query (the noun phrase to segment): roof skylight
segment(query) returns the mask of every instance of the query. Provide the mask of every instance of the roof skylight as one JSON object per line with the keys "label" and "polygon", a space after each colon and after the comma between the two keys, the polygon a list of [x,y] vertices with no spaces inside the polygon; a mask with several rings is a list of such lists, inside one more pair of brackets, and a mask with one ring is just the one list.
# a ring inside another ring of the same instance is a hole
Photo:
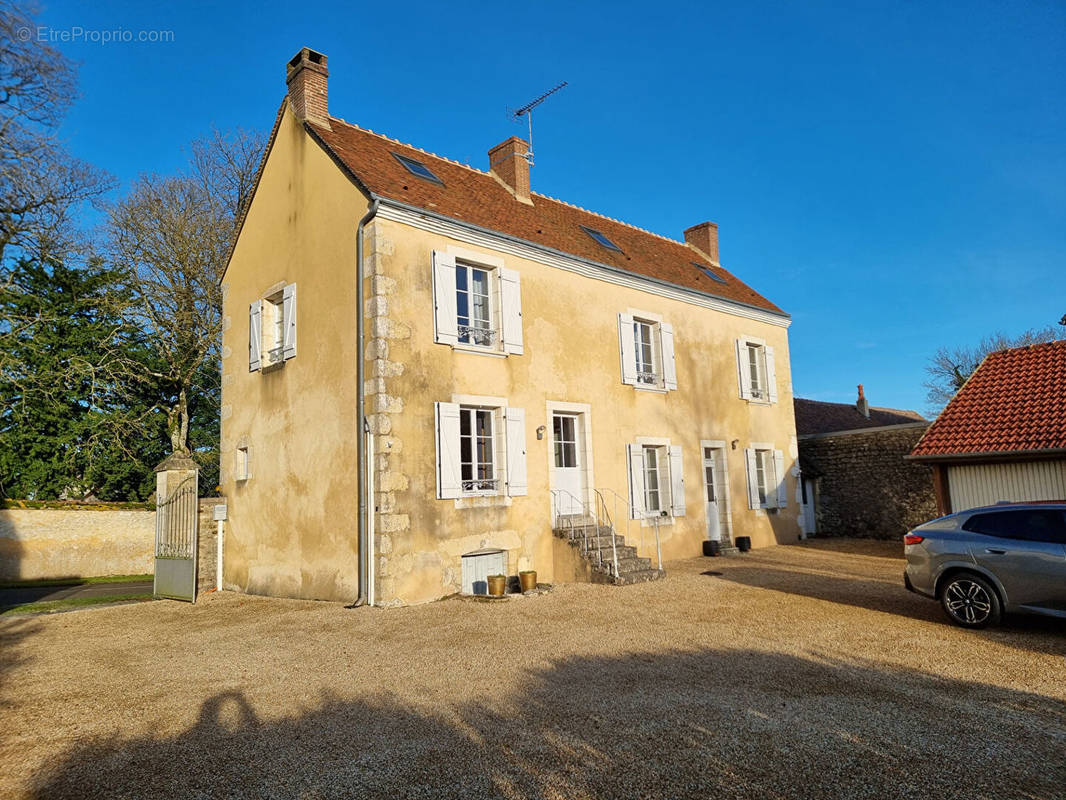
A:
{"label": "roof skylight", "polygon": [[392,155],[412,174],[423,179],[442,185],[443,181],[437,176],[423,163],[414,159],[393,152]]}
{"label": "roof skylight", "polygon": [[723,284],[727,282],[726,279],[714,272],[712,270],[709,266],[697,263],[698,262],[690,262],[697,268],[706,275],[715,281]]}
{"label": "roof skylight", "polygon": [[609,249],[621,252],[621,248],[619,247],[604,234],[597,230],[581,225],[582,230],[601,245]]}

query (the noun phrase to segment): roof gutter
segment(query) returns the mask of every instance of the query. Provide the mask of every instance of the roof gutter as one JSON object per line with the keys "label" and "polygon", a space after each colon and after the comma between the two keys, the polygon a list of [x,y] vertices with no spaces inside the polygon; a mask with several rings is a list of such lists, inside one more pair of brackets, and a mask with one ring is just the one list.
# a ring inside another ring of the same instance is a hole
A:
{"label": "roof gutter", "polygon": [[964,453],[908,455],[903,457],[907,460],[922,462],[938,462],[1009,461],[1022,459],[1045,460],[1052,460],[1066,457],[1066,448],[1049,448],[1047,449],[1008,451],[991,451]]}
{"label": "roof gutter", "polygon": [[367,440],[370,428],[365,412],[365,360],[364,255],[364,228],[377,215],[381,200],[371,195],[372,202],[368,211],[358,223],[356,242],[356,284],[357,352],[356,356],[357,394],[358,511],[357,530],[358,552],[358,596],[351,608],[366,605],[368,597],[368,541]]}

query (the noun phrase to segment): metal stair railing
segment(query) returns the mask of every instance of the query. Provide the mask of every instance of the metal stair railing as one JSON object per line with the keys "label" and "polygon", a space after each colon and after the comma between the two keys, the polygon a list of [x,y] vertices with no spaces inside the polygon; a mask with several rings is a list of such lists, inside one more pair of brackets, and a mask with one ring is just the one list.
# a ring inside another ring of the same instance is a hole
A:
{"label": "metal stair railing", "polygon": [[[589,558],[589,549],[596,549],[596,566],[602,571],[604,567],[603,555],[601,547],[590,548],[588,531],[590,526],[593,527],[597,540],[603,523],[595,503],[583,501],[568,490],[556,489],[551,491],[554,518],[553,528],[567,530],[567,538],[572,542],[577,541],[584,557]],[[607,565],[607,573],[618,578],[617,555],[615,533],[612,526],[611,531],[614,556],[613,563]],[[570,513],[562,514],[563,505],[559,500],[567,500]],[[575,524],[575,515],[581,519],[580,532]],[[574,509],[579,509],[581,514],[575,514]]]}
{"label": "metal stair railing", "polygon": [[[625,535],[627,543],[633,541],[630,534],[630,523],[637,513],[641,513],[641,519],[644,515],[632,506],[627,498],[608,488],[601,488],[593,490],[603,503],[606,514],[606,502],[605,495],[610,496],[615,513],[613,518],[618,518],[619,505],[624,511],[624,517],[626,521],[626,531]],[[656,543],[658,569],[662,571],[661,541],[660,543],[659,518],[653,518]],[[643,529],[641,539],[643,543]]]}

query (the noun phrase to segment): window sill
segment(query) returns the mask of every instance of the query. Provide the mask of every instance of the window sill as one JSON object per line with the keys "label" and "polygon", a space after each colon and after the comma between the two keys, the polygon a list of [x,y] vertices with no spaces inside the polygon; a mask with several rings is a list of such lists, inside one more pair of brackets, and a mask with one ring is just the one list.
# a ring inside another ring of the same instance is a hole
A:
{"label": "window sill", "polygon": [[480,347],[475,345],[456,344],[451,347],[456,352],[466,353],[497,358],[507,358],[509,354],[504,352],[488,348]]}
{"label": "window sill", "polygon": [[744,398],[746,402],[752,405],[771,406],[775,404],[775,402],[768,399]]}
{"label": "window sill", "polygon": [[666,394],[670,391],[664,387],[660,386],[633,384],[633,388],[640,391],[661,394]]}
{"label": "window sill", "polygon": [[457,509],[465,509],[499,507],[508,507],[512,505],[512,499],[510,496],[498,495],[467,495],[454,500],[454,507]]}
{"label": "window sill", "polygon": [[669,514],[665,516],[657,514],[655,515],[646,515],[641,518],[641,527],[654,528],[658,523],[658,526],[670,525],[674,524],[675,517]]}

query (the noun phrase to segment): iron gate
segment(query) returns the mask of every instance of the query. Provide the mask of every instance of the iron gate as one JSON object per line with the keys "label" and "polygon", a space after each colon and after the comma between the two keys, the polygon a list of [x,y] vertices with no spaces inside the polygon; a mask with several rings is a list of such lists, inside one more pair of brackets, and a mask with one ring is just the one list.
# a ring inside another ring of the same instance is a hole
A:
{"label": "iron gate", "polygon": [[198,484],[197,475],[193,474],[180,483],[167,498],[157,498],[154,592],[155,596],[195,602],[196,596],[196,575],[198,540]]}

